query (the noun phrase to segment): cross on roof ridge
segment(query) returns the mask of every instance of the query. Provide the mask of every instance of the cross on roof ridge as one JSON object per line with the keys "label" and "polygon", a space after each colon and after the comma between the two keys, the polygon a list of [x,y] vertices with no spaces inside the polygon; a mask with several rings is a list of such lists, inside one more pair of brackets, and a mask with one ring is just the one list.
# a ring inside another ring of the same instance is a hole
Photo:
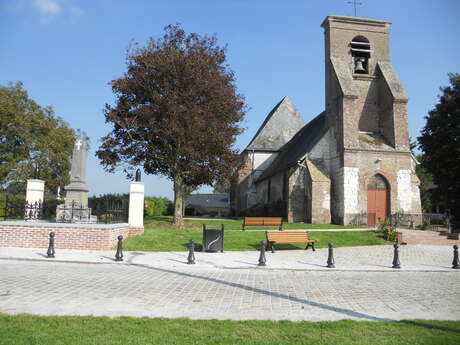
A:
{"label": "cross on roof ridge", "polygon": [[352,4],[354,7],[354,15],[356,18],[356,6],[358,5],[362,5],[362,2],[359,2],[355,0],[351,1],[348,1],[348,4]]}

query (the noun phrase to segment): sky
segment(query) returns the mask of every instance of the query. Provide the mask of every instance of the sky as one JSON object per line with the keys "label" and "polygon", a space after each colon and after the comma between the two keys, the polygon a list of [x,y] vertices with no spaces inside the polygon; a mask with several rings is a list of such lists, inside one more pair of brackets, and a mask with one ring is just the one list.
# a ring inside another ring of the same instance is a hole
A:
{"label": "sky", "polygon": [[[73,128],[85,131],[91,139],[91,149],[88,155],[87,182],[91,194],[126,193],[129,189],[129,183],[121,171],[114,174],[105,172],[94,154],[100,143],[100,138],[111,130],[110,124],[105,123],[103,109],[105,104],[113,104],[115,98],[108,82],[123,75],[126,70],[126,50],[132,41],[144,46],[148,39],[162,37],[165,25],[179,23],[186,32],[195,32],[202,35],[216,35],[220,46],[227,46],[227,62],[236,75],[236,83],[239,93],[243,94],[250,109],[242,125],[246,131],[237,138],[236,147],[241,150],[245,148],[271,109],[285,96],[290,96],[306,123],[324,110],[324,34],[320,25],[327,15],[354,16],[354,8],[347,0],[72,0],[0,0],[0,85],[5,86],[10,82],[22,81],[31,98],[43,106],[53,106],[56,115],[62,118]],[[391,21],[390,48],[391,61],[410,99],[408,105],[409,133],[412,138],[416,138],[425,124],[425,117],[438,101],[439,87],[449,85],[448,72],[460,72],[460,20],[460,0],[361,0],[356,16]],[[173,198],[172,183],[163,177],[142,175],[147,195]],[[199,192],[213,191],[208,186]]]}

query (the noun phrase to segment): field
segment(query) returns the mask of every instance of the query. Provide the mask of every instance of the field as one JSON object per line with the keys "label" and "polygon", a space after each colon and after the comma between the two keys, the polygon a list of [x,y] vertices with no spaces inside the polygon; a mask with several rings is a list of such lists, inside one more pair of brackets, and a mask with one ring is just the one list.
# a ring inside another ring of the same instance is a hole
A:
{"label": "field", "polygon": [[[145,219],[145,232],[143,235],[127,239],[124,243],[124,249],[130,251],[182,251],[187,250],[187,244],[190,239],[194,239],[196,243],[196,250],[201,250],[202,234],[202,223],[212,226],[219,227],[224,224],[225,233],[224,250],[258,250],[260,241],[266,239],[264,231],[255,231],[253,230],[241,231],[242,220],[227,220],[223,221],[213,220],[186,220],[185,225],[181,227],[177,227],[173,225],[170,217],[153,217]],[[316,248],[327,247],[327,242],[332,242],[335,247],[352,246],[377,245],[391,244],[382,238],[381,234],[373,231],[315,231],[315,229],[349,229],[351,228],[338,225],[331,225],[296,223],[287,223],[282,227],[285,229],[304,229],[309,230],[311,239],[317,239]],[[286,244],[276,247],[280,249],[296,249],[306,247],[302,244]]]}
{"label": "field", "polygon": [[362,321],[308,322],[236,321],[169,319],[86,317],[47,317],[28,315],[19,315],[11,316],[0,313],[0,345],[118,345],[168,345],[177,344],[186,345],[198,344],[223,345],[228,344],[255,345],[278,344],[374,345],[423,345],[434,344],[455,345],[460,343],[460,321],[431,321],[409,320],[398,322],[366,322]]}

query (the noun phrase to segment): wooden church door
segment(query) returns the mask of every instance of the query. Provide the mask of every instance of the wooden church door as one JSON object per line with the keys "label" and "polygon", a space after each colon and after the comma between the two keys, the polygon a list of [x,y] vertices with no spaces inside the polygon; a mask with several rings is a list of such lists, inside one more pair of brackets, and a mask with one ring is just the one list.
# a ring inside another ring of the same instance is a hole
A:
{"label": "wooden church door", "polygon": [[377,225],[380,221],[384,221],[388,218],[389,208],[389,190],[388,185],[385,179],[382,175],[376,174],[369,181],[367,187],[367,202],[368,206],[367,210],[368,214],[368,225],[373,226]]}

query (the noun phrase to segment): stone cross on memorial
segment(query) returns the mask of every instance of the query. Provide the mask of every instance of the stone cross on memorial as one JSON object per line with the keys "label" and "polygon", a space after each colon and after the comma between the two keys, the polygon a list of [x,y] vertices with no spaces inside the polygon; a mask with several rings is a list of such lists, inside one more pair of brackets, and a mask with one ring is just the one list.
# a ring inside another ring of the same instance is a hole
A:
{"label": "stone cross on memorial", "polygon": [[64,187],[66,193],[65,196],[65,203],[57,206],[56,215],[56,222],[87,223],[97,222],[97,217],[91,215],[91,209],[88,208],[88,194],[89,190],[86,185],[86,161],[87,147],[85,142],[81,140],[77,140],[74,146],[71,163],[70,180],[70,184]]}
{"label": "stone cross on memorial", "polygon": [[69,204],[73,202],[77,203],[80,207],[86,208],[88,204],[88,189],[85,184],[86,174],[86,157],[87,151],[85,142],[81,140],[77,140],[74,146],[72,157],[71,165],[71,169],[70,184],[65,187],[66,194],[65,201],[66,204]]}

